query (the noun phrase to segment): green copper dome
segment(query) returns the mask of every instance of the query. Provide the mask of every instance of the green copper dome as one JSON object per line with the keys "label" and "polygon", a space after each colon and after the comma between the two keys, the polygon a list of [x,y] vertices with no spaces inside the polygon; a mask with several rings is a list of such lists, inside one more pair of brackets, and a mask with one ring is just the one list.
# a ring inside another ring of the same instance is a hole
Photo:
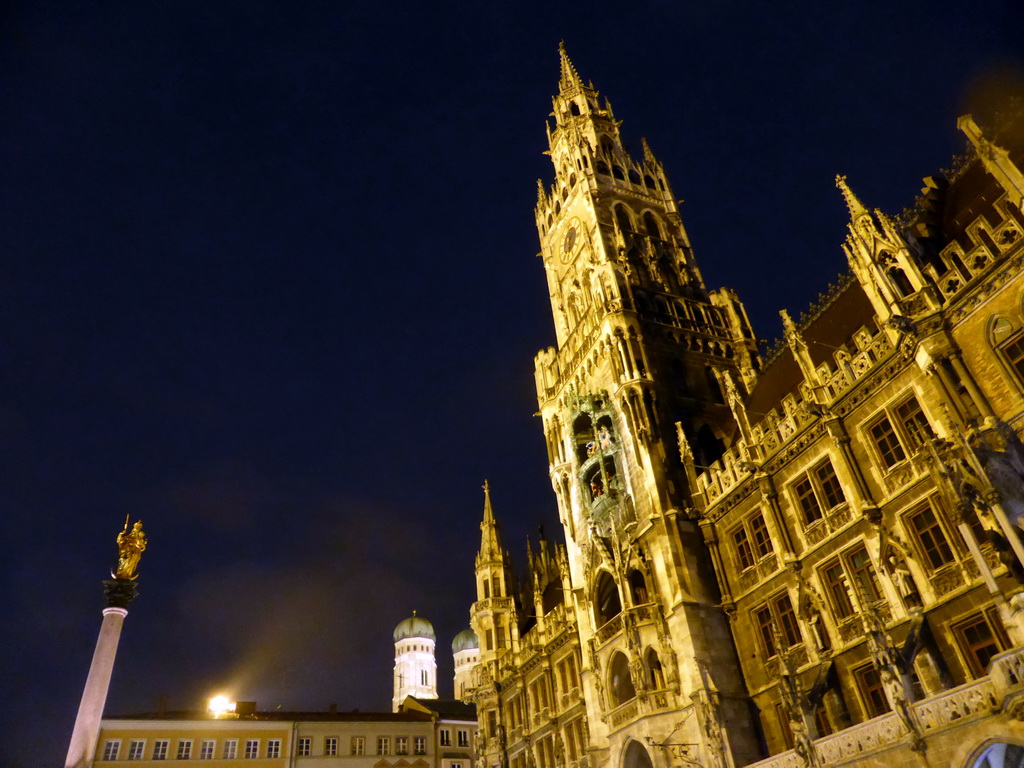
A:
{"label": "green copper dome", "polygon": [[452,652],[457,653],[468,650],[475,650],[479,649],[479,641],[475,632],[471,629],[467,628],[458,633],[453,640],[452,645]]}
{"label": "green copper dome", "polygon": [[417,617],[415,610],[412,616],[404,620],[397,625],[394,631],[393,636],[395,642],[409,638],[427,638],[433,641],[437,640],[431,622],[421,617]]}

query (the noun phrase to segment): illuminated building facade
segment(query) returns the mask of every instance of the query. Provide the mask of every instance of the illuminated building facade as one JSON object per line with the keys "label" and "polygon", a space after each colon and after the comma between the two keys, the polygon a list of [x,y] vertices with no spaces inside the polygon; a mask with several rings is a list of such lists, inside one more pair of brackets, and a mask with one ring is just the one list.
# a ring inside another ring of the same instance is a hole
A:
{"label": "illuminated building facade", "polygon": [[555,325],[556,345],[536,355],[536,386],[565,546],[542,543],[517,583],[487,491],[471,621],[481,645],[474,681],[481,728],[481,762],[490,768],[887,765],[1018,766],[1024,746],[1024,616],[1021,612],[1024,553],[1018,534],[1024,514],[1024,357],[1024,134],[1011,121],[984,131],[968,116],[960,121],[969,152],[951,171],[928,178],[916,208],[895,219],[860,202],[842,177],[836,181],[851,213],[845,251],[852,271],[798,322],[783,314],[785,342],[763,356],[736,293],[705,288],[663,167],[645,143],[640,161],[626,153],[610,103],[581,79],[563,49],[559,84],[548,134],[555,184],[539,187],[536,217]]}
{"label": "illuminated building facade", "polygon": [[347,712],[258,712],[253,705],[240,702],[236,712],[217,716],[207,712],[172,712],[103,719],[94,765],[149,764],[170,760],[207,764],[211,760],[220,766],[343,766],[354,768],[473,768],[475,758],[473,744],[476,722],[474,707],[458,702],[408,698],[397,713]]}

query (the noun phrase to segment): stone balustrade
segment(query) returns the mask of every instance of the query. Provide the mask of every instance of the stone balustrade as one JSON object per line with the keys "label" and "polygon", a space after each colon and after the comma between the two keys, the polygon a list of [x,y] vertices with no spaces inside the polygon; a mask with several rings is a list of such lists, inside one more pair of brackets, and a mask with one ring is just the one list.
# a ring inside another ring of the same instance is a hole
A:
{"label": "stone balustrade", "polygon": [[[913,710],[924,739],[969,718],[979,718],[1000,710],[1004,701],[1011,694],[1019,694],[1024,687],[1024,648],[1019,648],[993,658],[989,675],[914,703]],[[908,739],[910,732],[897,713],[888,713],[814,741],[814,745],[821,765],[836,766],[862,759],[870,753],[881,752]],[[804,768],[805,762],[795,751],[791,750],[750,765],[748,768]]]}

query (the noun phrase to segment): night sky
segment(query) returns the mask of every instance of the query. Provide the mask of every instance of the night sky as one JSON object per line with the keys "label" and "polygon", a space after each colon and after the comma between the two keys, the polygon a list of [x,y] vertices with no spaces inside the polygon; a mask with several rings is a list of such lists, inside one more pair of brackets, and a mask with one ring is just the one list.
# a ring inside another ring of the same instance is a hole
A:
{"label": "night sky", "polygon": [[895,214],[913,203],[921,181],[964,149],[954,121],[962,111],[991,109],[1006,85],[1024,81],[1020,1],[859,3],[644,0],[628,3],[203,2],[5,3],[0,14],[0,514],[5,552],[0,762],[6,766],[57,765],[63,758],[100,622],[101,589],[125,515],[142,518],[151,543],[141,562],[140,593],[125,624],[107,714],[196,707],[219,690],[264,707],[389,709],[393,626],[416,609],[437,627],[442,695],[451,695],[450,639],[467,624],[485,477],[516,559],[540,524],[557,528],[533,386],[532,355],[554,340],[533,215],[537,177],[550,181],[544,126],[558,78],[557,42],[563,38],[581,75],[609,97],[635,155],[645,135],[669,173],[706,282],[737,288],[761,337],[779,334],[778,308],[799,314],[842,269],[846,211],[832,179],[842,171],[865,202]]}

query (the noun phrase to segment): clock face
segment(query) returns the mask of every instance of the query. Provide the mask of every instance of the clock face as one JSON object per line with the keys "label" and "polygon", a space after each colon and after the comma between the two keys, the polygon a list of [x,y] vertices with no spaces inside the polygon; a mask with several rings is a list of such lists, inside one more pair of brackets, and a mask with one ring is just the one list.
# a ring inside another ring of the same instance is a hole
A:
{"label": "clock face", "polygon": [[580,221],[574,217],[569,223],[562,240],[562,261],[566,263],[572,258],[579,240],[580,228]]}

